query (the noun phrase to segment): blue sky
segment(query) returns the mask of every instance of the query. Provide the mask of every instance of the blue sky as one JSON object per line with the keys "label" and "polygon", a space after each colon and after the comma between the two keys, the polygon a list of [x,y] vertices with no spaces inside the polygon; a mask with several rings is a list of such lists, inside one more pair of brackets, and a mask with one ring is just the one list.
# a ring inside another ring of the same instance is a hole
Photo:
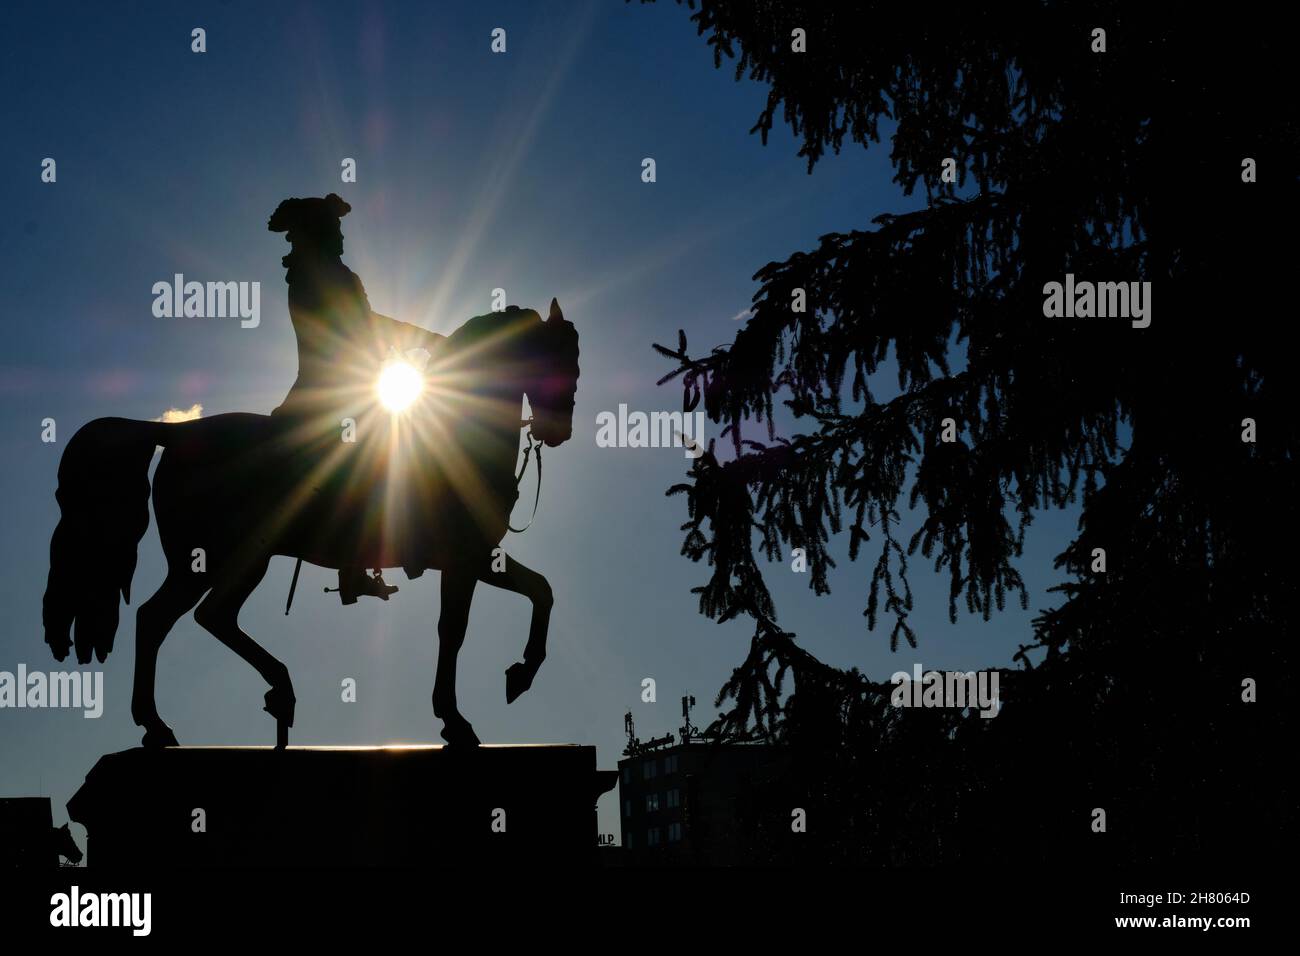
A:
{"label": "blue sky", "polygon": [[[264,224],[281,198],[340,192],[354,207],[344,222],[345,261],[362,277],[375,310],[446,333],[489,307],[492,288],[540,311],[556,295],[582,337],[574,439],[548,453],[541,511],[530,531],[506,539],[508,551],[549,577],[557,597],[548,657],[531,692],[507,708],[503,673],[526,641],[528,602],[480,588],[460,667],[460,706],[485,742],[589,742],[612,768],[623,746],[622,713],[631,708],[642,738],[677,730],[681,694],[697,696],[696,724],[708,723],[713,696],[748,649],[749,623],[716,624],[700,616],[690,589],[708,574],[679,555],[684,500],[663,495],[687,470],[680,450],[597,448],[598,412],[680,408],[680,388],[654,384],[669,367],[649,349],[684,328],[696,352],[730,341],[755,289],[751,274],[837,230],[865,228],[877,213],[913,207],[892,183],[885,146],[827,157],[810,177],[787,128],[776,129],[767,148],[749,133],[767,91],[714,66],[711,52],[677,4],[558,3],[5,4],[0,79],[6,147],[0,158],[6,341],[0,360],[0,608],[0,670],[54,669],[39,624],[59,454],[78,426],[103,414],[152,419],[170,407],[267,412],[283,398],[297,369],[280,259],[289,247]],[[436,650],[437,578],[388,575],[402,590],[388,605],[369,599],[346,609],[320,591],[334,573],[305,566],[291,618],[281,614],[293,563],[278,557],[240,622],[291,669],[298,698],[295,745],[438,741],[429,701]],[[820,659],[883,679],[898,669],[1006,666],[1058,576],[1050,562],[1074,530],[1074,514],[1047,514],[1032,527],[1022,571],[1031,590],[1030,611],[948,623],[946,580],[913,563],[919,649],[889,653],[887,625],[869,634],[861,616],[870,564],[840,561],[830,598],[814,598],[804,577],[776,564],[769,575],[783,623]],[[129,713],[135,608],[127,610],[105,670],[105,714],[93,721],[73,711],[0,710],[0,796],[52,795],[58,823],[65,803],[99,755],[139,744]],[[185,617],[161,651],[158,707],[184,744],[270,744],[274,735],[258,674]],[[242,330],[237,319],[155,319],[151,285],[180,271],[187,279],[261,282],[261,325]],[[142,543],[134,593],[141,599],[162,582],[163,566],[153,529]],[[601,830],[617,833],[617,807],[608,795],[601,804]],[[55,418],[61,441],[43,445],[40,422]],[[191,28],[207,30],[207,53],[190,52]],[[640,702],[642,678],[657,680],[658,703]],[[491,30],[507,30],[507,54],[490,53]],[[342,158],[357,159],[358,182],[340,182]],[[57,183],[40,182],[42,158],[57,159]],[[341,702],[340,681],[357,680],[358,702]],[[642,158],[656,159],[657,183],[641,182]]]}

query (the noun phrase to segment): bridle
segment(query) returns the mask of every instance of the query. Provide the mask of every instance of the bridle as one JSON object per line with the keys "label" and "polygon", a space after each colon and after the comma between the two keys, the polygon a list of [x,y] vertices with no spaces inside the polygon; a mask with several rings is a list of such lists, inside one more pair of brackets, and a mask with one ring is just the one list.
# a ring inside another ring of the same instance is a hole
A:
{"label": "bridle", "polygon": [[533,434],[532,430],[534,419],[521,420],[520,427],[528,429],[527,433],[528,445],[524,451],[523,460],[516,478],[516,490],[518,490],[528,465],[530,455],[536,452],[537,482],[533,511],[528,523],[522,528],[516,528],[507,523],[508,530],[515,533],[521,533],[527,530],[535,520],[539,506],[542,475],[542,465],[541,454],[542,442],[538,441]]}

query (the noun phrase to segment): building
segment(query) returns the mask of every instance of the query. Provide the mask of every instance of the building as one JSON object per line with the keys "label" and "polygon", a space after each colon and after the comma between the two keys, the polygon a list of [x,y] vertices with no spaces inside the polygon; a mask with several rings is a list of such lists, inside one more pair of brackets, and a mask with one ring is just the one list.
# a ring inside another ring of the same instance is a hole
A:
{"label": "building", "polygon": [[728,865],[749,862],[752,856],[742,818],[767,779],[779,769],[777,752],[763,743],[721,742],[703,737],[690,725],[689,710],[695,699],[683,698],[684,725],[676,739],[672,734],[642,742],[636,739],[630,713],[624,718],[630,742],[618,764],[618,787],[624,863],[631,865]]}

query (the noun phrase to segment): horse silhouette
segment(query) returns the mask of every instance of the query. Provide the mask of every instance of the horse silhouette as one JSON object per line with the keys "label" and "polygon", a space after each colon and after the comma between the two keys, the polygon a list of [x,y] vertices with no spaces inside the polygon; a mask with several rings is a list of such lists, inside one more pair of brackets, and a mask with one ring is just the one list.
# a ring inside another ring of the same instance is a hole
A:
{"label": "horse silhouette", "polygon": [[[570,438],[578,369],[578,333],[553,299],[548,318],[517,307],[472,318],[453,334],[426,372],[427,388],[409,412],[393,415],[374,401],[354,420],[337,421],[328,431],[262,415],[231,413],[178,424],[102,417],[83,426],[72,438],[60,462],[56,497],[62,513],[50,544],[50,569],[43,610],[46,641],[60,662],[74,646],[78,662],[103,661],[113,645],[121,597],[129,604],[138,543],[149,525],[149,469],[157,445],[164,448],[154,475],[152,498],[168,572],[159,590],[138,608],[132,715],[147,748],[178,744],[155,707],[155,675],[158,651],[175,622],[192,609],[197,623],[254,667],[269,685],[264,709],[276,719],[276,746],[286,747],[296,701],[288,669],[239,627],[237,613],[263,578],[272,555],[288,555],[325,567],[403,568],[412,579],[429,569],[442,571],[438,658],[432,702],[446,741],[455,747],[480,743],[456,702],[456,665],[478,581],[526,596],[533,605],[524,657],[505,672],[508,704],[529,689],[544,658],[552,595],[547,579],[497,550],[519,491],[515,470],[522,426],[542,445],[554,447]],[[525,395],[533,418],[520,421]]]}

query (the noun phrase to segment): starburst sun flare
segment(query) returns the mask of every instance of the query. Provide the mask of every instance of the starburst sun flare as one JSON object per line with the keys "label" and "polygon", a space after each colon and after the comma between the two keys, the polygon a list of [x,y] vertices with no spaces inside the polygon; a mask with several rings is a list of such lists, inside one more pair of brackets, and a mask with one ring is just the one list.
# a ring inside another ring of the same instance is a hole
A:
{"label": "starburst sun flare", "polygon": [[400,412],[410,407],[424,390],[424,378],[420,371],[408,362],[399,361],[388,364],[381,373],[377,385],[378,398],[383,406],[391,412]]}

